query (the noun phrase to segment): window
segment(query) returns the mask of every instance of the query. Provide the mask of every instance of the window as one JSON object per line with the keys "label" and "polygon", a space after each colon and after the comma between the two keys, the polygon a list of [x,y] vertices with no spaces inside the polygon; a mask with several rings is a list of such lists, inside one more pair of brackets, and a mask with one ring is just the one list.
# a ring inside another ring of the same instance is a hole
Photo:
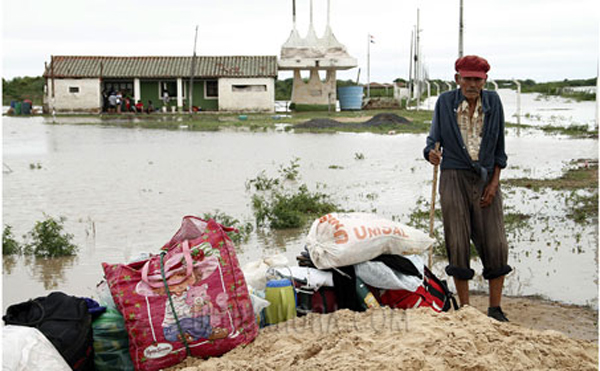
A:
{"label": "window", "polygon": [[160,97],[162,97],[167,93],[169,97],[173,98],[177,97],[177,83],[174,81],[164,81],[160,83]]}
{"label": "window", "polygon": [[79,93],[79,87],[69,87],[69,93]]}
{"label": "window", "polygon": [[122,82],[106,81],[102,84],[104,84],[104,91],[108,94],[113,91],[115,92],[115,93],[120,91],[121,92],[123,96],[133,96],[133,83],[129,82]]}
{"label": "window", "polygon": [[210,80],[205,82],[205,98],[218,98],[218,81],[214,80]]}
{"label": "window", "polygon": [[265,92],[268,90],[267,89],[266,85],[232,85],[232,91],[235,92]]}

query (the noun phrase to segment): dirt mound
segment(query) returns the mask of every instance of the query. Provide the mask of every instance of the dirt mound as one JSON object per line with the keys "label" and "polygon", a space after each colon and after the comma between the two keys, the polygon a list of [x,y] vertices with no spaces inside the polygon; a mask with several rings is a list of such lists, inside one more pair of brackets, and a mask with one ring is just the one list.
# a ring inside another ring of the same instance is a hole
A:
{"label": "dirt mound", "polygon": [[317,118],[295,125],[295,128],[324,128],[339,127],[344,125],[346,125],[342,123],[335,120],[324,118]]}
{"label": "dirt mound", "polygon": [[306,129],[317,128],[321,129],[326,128],[337,128],[342,127],[346,128],[355,127],[353,128],[368,127],[386,126],[404,125],[409,124],[410,120],[392,113],[381,113],[376,115],[367,121],[362,123],[343,123],[332,119],[324,118],[317,118],[295,125],[295,128]]}
{"label": "dirt mound", "polygon": [[382,113],[377,115],[376,115],[369,120],[363,123],[364,126],[376,126],[391,125],[404,124],[408,124],[411,122],[405,118],[392,113]]}
{"label": "dirt mound", "polygon": [[222,369],[235,370],[313,370],[326,368],[333,370],[366,369],[397,369],[418,370],[467,369],[471,370],[550,369],[597,370],[598,356],[598,343],[571,339],[557,331],[537,331],[511,323],[499,323],[472,307],[465,307],[458,311],[438,314],[427,308],[414,309],[405,311],[379,308],[360,313],[342,310],[326,315],[312,314],[260,330],[259,336],[249,345],[237,348],[223,356],[202,360],[189,358],[183,363],[169,370],[193,371]]}

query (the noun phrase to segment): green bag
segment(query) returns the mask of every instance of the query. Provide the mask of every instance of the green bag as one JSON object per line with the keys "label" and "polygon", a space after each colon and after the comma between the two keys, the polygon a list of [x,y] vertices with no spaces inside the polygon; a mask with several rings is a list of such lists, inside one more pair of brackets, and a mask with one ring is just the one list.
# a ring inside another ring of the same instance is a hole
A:
{"label": "green bag", "polygon": [[122,370],[135,370],[129,353],[128,335],[125,326],[123,317],[120,312],[115,309],[107,308],[107,310],[92,323],[93,333],[94,359],[95,369],[99,371]]}

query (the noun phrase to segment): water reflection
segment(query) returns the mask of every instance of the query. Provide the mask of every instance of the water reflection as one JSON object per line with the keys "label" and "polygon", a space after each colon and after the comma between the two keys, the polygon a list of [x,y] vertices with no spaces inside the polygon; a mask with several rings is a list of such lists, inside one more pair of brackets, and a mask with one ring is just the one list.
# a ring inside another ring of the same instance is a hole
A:
{"label": "water reflection", "polygon": [[5,256],[7,255],[3,256],[3,272],[6,274],[12,274],[14,268],[15,268],[17,261],[17,257],[10,255],[12,256]]}
{"label": "water reflection", "polygon": [[29,268],[36,280],[42,282],[45,290],[53,290],[61,288],[66,282],[65,277],[66,271],[73,267],[74,264],[78,262],[78,257],[76,256],[49,258],[30,256],[25,256],[23,260],[25,266]]}

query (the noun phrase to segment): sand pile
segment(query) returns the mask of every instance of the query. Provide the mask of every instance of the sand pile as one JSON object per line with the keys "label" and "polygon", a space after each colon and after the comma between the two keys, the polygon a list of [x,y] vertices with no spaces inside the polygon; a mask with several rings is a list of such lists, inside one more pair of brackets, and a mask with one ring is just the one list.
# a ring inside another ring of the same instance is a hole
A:
{"label": "sand pile", "polygon": [[361,313],[342,310],[326,315],[311,315],[263,329],[255,341],[244,348],[238,348],[220,357],[207,360],[188,359],[183,363],[171,369],[188,371],[221,369],[232,370],[360,370],[368,369],[387,370],[524,370],[532,369],[597,370],[598,356],[597,343],[571,339],[556,331],[537,331],[509,323],[500,323],[490,319],[473,307],[464,307],[461,311],[438,314],[426,308],[406,311],[380,308]]}

